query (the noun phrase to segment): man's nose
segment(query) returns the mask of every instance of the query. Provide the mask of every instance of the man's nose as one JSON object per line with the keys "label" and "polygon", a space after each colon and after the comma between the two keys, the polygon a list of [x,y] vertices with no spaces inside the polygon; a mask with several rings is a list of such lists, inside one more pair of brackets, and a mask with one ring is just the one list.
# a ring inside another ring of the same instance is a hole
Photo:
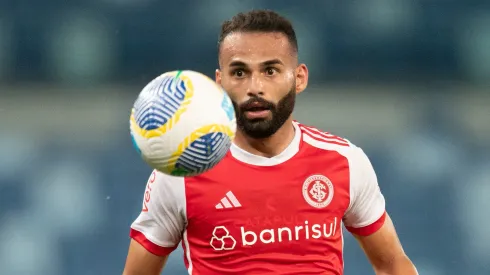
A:
{"label": "man's nose", "polygon": [[253,74],[250,79],[247,89],[247,95],[252,97],[263,96],[264,94],[264,84],[260,74]]}

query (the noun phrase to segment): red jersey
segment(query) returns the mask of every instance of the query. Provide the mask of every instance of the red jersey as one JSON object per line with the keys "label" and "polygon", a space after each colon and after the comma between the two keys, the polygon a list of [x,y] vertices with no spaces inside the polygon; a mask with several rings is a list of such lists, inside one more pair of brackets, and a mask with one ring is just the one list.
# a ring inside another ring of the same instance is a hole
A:
{"label": "red jersey", "polygon": [[209,172],[193,177],[173,177],[154,171],[151,175],[144,194],[143,211],[131,226],[130,236],[154,255],[169,255],[181,241],[184,249],[184,260],[189,274],[219,275],[230,274],[302,274],[343,274],[343,248],[342,223],[351,232],[360,235],[370,235],[382,227],[385,217],[385,200],[378,186],[376,175],[368,158],[362,150],[344,139],[294,122],[295,136],[288,148],[277,156],[270,158],[253,155],[233,145],[225,158]]}

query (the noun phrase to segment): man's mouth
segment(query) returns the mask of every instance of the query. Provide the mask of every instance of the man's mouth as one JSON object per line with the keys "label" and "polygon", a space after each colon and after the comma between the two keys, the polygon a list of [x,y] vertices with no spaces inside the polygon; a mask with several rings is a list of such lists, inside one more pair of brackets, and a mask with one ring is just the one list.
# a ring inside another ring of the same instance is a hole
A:
{"label": "man's mouth", "polygon": [[249,119],[260,119],[265,118],[269,115],[270,111],[270,108],[264,104],[258,103],[254,103],[256,104],[252,104],[246,108],[245,109],[245,116]]}

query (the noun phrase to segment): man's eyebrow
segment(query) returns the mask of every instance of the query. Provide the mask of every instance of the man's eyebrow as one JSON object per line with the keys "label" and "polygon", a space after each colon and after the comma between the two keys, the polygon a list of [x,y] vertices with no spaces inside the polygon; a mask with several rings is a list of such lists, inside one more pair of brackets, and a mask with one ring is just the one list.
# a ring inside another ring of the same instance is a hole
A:
{"label": "man's eyebrow", "polygon": [[245,67],[247,66],[244,62],[240,61],[234,61],[230,63],[229,66],[232,67]]}
{"label": "man's eyebrow", "polygon": [[[271,59],[273,60],[268,60],[261,63],[261,66],[266,66],[279,65],[284,65],[284,64],[281,60],[277,59]],[[233,61],[228,65],[231,67],[247,67],[247,65],[245,62],[236,60],[238,61]]]}
{"label": "man's eyebrow", "polygon": [[261,63],[262,66],[280,65],[284,65],[282,61],[278,59],[271,59],[273,60],[269,60]]}

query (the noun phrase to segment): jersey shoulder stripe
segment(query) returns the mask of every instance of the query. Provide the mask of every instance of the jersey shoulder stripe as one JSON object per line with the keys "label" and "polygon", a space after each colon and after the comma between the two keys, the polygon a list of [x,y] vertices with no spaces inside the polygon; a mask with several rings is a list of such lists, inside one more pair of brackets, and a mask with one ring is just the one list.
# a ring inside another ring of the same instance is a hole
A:
{"label": "jersey shoulder stripe", "polygon": [[349,147],[352,145],[348,140],[338,136],[332,134],[328,132],[324,132],[314,127],[308,126],[302,124],[298,124],[298,125],[303,132],[303,134],[310,138],[320,142],[342,146]]}

